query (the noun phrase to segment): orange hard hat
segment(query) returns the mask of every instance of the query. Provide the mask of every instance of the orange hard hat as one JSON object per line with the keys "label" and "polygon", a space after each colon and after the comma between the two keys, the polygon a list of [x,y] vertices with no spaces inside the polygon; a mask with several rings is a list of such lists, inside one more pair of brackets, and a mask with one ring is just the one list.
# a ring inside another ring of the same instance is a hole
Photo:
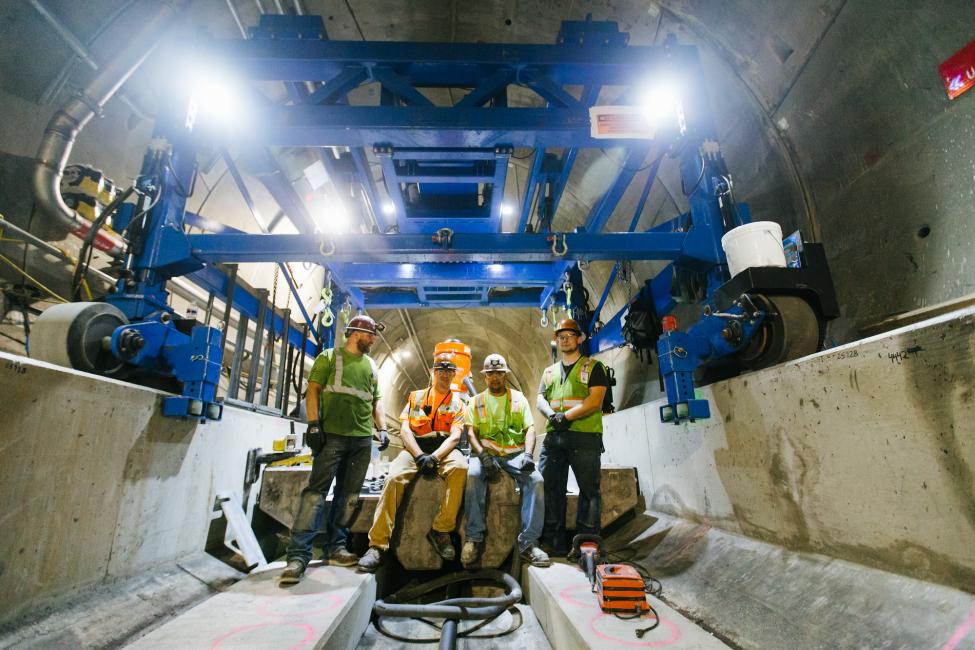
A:
{"label": "orange hard hat", "polygon": [[584,336],[582,329],[574,319],[570,318],[564,318],[557,323],[554,331],[553,338],[558,335],[559,332],[564,331],[572,331],[580,336]]}

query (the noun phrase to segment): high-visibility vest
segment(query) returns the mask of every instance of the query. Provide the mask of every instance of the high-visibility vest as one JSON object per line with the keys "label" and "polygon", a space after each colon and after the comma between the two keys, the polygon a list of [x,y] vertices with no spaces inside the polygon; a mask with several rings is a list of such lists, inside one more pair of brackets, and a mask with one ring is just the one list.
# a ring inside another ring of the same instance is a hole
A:
{"label": "high-visibility vest", "polygon": [[[340,400],[335,400],[333,396],[338,395],[349,395],[360,399],[371,405],[375,399],[373,390],[368,391],[343,384],[344,364],[343,355],[339,349],[333,348],[322,353],[323,355],[330,356],[333,363],[322,389],[322,394],[319,404],[319,421],[323,420],[323,414],[329,413],[333,409],[347,407],[347,402],[344,406]],[[373,359],[367,355],[363,355],[369,362],[372,370],[371,389],[379,385],[378,369]]]}
{"label": "high-visibility vest", "polygon": [[[562,365],[560,361],[545,369],[543,375],[544,396],[554,411],[559,412],[565,412],[575,406],[582,404],[589,393],[588,383],[590,374],[600,362],[592,358],[583,356],[576,362],[563,382],[562,377]],[[602,414],[601,409],[584,418],[571,421],[569,430],[573,431],[602,433]],[[553,431],[552,424],[547,424],[547,431]]]}
{"label": "high-visibility vest", "polygon": [[[464,404],[456,394],[449,390],[449,398],[440,397],[437,404],[432,403],[436,398],[435,392],[430,388],[410,392],[408,403],[408,419],[410,427],[415,437],[421,438],[432,437],[445,437],[449,435],[451,427],[458,414],[463,415]],[[423,409],[424,405],[431,407],[429,416]]]}
{"label": "high-visibility vest", "polygon": [[528,427],[533,423],[525,421],[522,405],[526,403],[524,395],[519,391],[509,388],[507,392],[507,399],[504,418],[503,422],[497,422],[491,418],[486,406],[487,391],[477,394],[469,405],[471,412],[471,421],[478,430],[477,435],[482,445],[487,449],[497,454],[507,455],[525,448],[525,439]]}

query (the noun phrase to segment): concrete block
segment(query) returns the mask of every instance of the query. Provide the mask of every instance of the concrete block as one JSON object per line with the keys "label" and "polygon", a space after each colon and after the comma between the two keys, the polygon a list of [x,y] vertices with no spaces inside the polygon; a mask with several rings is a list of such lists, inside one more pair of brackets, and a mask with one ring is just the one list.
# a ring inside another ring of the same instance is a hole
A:
{"label": "concrete block", "polygon": [[355,649],[368,624],[376,594],[374,575],[356,573],[351,569],[312,564],[303,580],[295,586],[283,589],[278,586],[278,579],[283,562],[271,564],[267,570],[253,573],[227,591],[213,597],[128,646],[135,650],[168,649],[178,647],[186,650],[225,647],[265,649],[300,647],[339,649]]}
{"label": "concrete block", "polygon": [[652,510],[713,525],[795,550],[810,551],[969,590],[975,582],[975,497],[975,310],[971,308],[709,386],[700,391],[710,401],[712,418],[694,423],[660,424],[657,412],[659,401],[606,416],[605,457],[614,462],[636,464],[643,491]]}
{"label": "concrete block", "polygon": [[702,649],[727,647],[726,645],[657,599],[651,597],[651,603],[660,616],[660,625],[640,638],[636,637],[635,630],[648,627],[653,624],[653,617],[649,614],[634,620],[622,620],[601,611],[586,575],[575,565],[556,563],[547,568],[528,568],[530,600],[534,612],[553,647],[560,650],[593,649],[615,650],[621,647],[654,647],[667,646]]}
{"label": "concrete block", "polygon": [[[499,480],[488,484],[486,504],[486,526],[484,542],[478,567],[495,568],[500,566],[509,556],[516,545],[521,526],[520,512],[521,498],[520,492],[516,491],[514,479],[503,473]],[[463,522],[460,527],[462,542],[467,538],[463,535]]]}

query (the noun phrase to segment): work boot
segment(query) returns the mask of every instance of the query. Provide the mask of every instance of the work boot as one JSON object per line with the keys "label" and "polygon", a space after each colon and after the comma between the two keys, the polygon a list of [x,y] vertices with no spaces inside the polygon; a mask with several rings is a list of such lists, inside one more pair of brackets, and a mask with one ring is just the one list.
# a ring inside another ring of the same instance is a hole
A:
{"label": "work boot", "polygon": [[446,560],[451,561],[455,559],[456,555],[449,533],[430,530],[427,535],[427,537],[437,554]]}
{"label": "work boot", "polygon": [[461,558],[461,562],[464,567],[468,567],[476,563],[480,554],[480,543],[472,540],[468,540],[463,543]]}
{"label": "work boot", "polygon": [[359,557],[344,548],[339,548],[334,550],[329,554],[328,559],[330,565],[345,567],[351,567],[357,565]]}
{"label": "work boot", "polygon": [[521,553],[522,558],[533,566],[543,568],[548,567],[552,564],[549,555],[543,551],[539,546],[532,546],[523,550]]}
{"label": "work boot", "polygon": [[382,558],[383,552],[378,548],[374,547],[370,547],[364,555],[358,560],[358,570],[362,572],[372,573],[375,572],[382,563]]}
{"label": "work boot", "polygon": [[279,582],[279,586],[287,586],[297,584],[301,579],[306,569],[306,565],[299,560],[290,560],[280,576]]}

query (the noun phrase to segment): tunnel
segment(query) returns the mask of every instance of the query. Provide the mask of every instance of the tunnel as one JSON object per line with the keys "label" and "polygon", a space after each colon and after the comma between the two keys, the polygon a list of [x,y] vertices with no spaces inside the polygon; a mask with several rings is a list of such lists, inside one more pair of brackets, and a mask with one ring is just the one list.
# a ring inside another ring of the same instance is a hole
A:
{"label": "tunnel", "polygon": [[[975,324],[972,205],[975,180],[975,4],[958,0],[636,1],[218,0],[24,0],[0,5],[0,445],[0,647],[23,648],[398,648],[408,644],[448,647],[975,648]],[[358,496],[337,493],[347,465],[322,493],[312,560],[302,560],[297,585],[282,585],[318,452],[308,404],[348,404],[335,358],[369,338],[368,465]],[[448,490],[448,452],[469,471],[485,463],[472,414],[488,400],[492,356],[503,356],[507,428],[514,395],[526,403],[530,466],[488,484],[479,564],[461,563],[473,510],[469,484],[451,531],[435,531]],[[593,457],[601,484],[596,541],[586,541],[586,478],[573,469],[565,479],[565,537],[522,542],[532,466],[549,482],[556,441],[587,429],[557,415],[571,403],[601,430]],[[423,436],[412,430],[431,391],[465,413],[432,475],[423,476]],[[575,355],[562,349],[564,332],[577,333],[582,372],[605,368],[607,399],[587,407],[582,393],[552,401],[551,372],[571,376]],[[407,484],[379,571],[360,571],[401,461],[421,472]],[[632,576],[635,611],[612,609],[614,572]],[[459,367],[446,394],[434,386],[446,365]],[[427,531],[444,533],[457,557],[445,558]],[[342,566],[328,556],[329,543],[356,558]],[[336,528],[348,529],[343,542],[325,541]],[[536,544],[551,564],[531,563]]]}

